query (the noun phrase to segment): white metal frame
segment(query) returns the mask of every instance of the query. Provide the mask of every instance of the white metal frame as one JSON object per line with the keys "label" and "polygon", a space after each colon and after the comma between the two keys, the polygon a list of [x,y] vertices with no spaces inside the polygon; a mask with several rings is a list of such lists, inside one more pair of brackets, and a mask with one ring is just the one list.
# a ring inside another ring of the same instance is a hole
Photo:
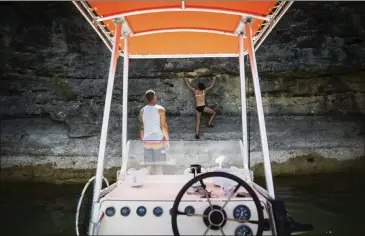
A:
{"label": "white metal frame", "polygon": [[199,12],[216,13],[232,15],[248,17],[250,17],[267,21],[270,20],[270,17],[258,15],[256,14],[252,14],[245,12],[234,11],[219,9],[201,8],[187,7],[185,6],[184,8],[180,8],[176,7],[172,8],[164,8],[150,9],[133,11],[115,14],[109,16],[96,18],[96,20],[100,22],[103,21],[110,20],[116,18],[129,16],[145,14],[157,13],[166,12]]}
{"label": "white metal frame", "polygon": [[[183,58],[218,58],[216,57],[223,58],[228,58],[233,57],[235,58],[239,56],[239,54],[231,53],[233,54],[227,54],[221,53],[223,54],[168,54],[164,55],[160,54],[154,55],[130,55],[130,59],[156,59]],[[247,54],[246,52],[245,55]]]}
{"label": "white metal frame", "polygon": [[105,30],[105,26],[104,26],[99,22],[95,21],[95,14],[93,14],[93,13],[88,6],[87,2],[85,1],[80,1],[81,6],[83,7],[91,18],[92,19],[92,23],[99,27],[100,28],[102,32],[106,35],[109,40],[111,39],[110,35],[110,31],[109,33]]}
{"label": "white metal frame", "polygon": [[[122,124],[122,150],[126,150],[127,138],[127,131],[128,107],[128,83],[129,63],[129,55],[128,51],[129,47],[129,39],[128,35],[124,35],[124,53],[123,74],[123,103]],[[124,154],[127,155],[129,154]]]}
{"label": "white metal frame", "polygon": [[250,63],[253,82],[255,94],[257,111],[259,123],[261,141],[262,149],[264,160],[264,168],[265,174],[266,186],[268,190],[268,197],[271,199],[275,199],[274,188],[272,176],[271,161],[270,161],[266,129],[262,102],[260,86],[255,53],[254,46],[252,39],[252,26],[250,22],[247,22],[245,26],[245,30],[248,41],[248,52]]}
{"label": "white metal frame", "polygon": [[129,157],[130,143],[130,141],[128,141],[125,147],[125,149],[123,149],[123,155],[121,168],[119,174],[117,174],[118,178],[116,179],[121,180],[125,177],[127,170],[127,165]]}
{"label": "white metal frame", "polygon": [[[242,112],[242,147],[244,168],[249,169],[248,162],[248,146],[246,96],[244,57],[247,53],[249,56],[258,114],[261,140],[264,162],[264,167],[268,198],[275,199],[274,188],[271,169],[264,115],[256,61],[255,52],[269,34],[276,24],[293,3],[291,2],[284,2],[278,5],[271,17],[265,17],[238,12],[222,10],[198,8],[186,8],[184,0],[182,0],[181,8],[155,9],[123,13],[110,16],[97,18],[90,9],[85,2],[73,2],[108,47],[112,52],[108,80],[101,134],[97,167],[94,190],[91,222],[88,234],[93,235],[94,226],[97,221],[98,215],[103,177],[105,153],[112,96],[117,60],[119,55],[124,55],[123,72],[123,107],[122,130],[122,140],[123,158],[121,172],[122,175],[126,170],[126,161],[128,157],[129,141],[127,144],[128,90],[129,59],[156,58],[190,58],[213,57],[239,57],[240,76]],[[189,11],[219,13],[225,14],[238,15],[242,16],[242,19],[233,33],[225,32],[217,30],[197,29],[184,29],[180,28],[160,30],[153,30],[137,33],[133,36],[141,36],[149,34],[176,32],[190,32],[213,33],[223,34],[231,36],[238,36],[239,44],[239,53],[225,54],[202,54],[168,55],[130,55],[128,50],[129,48],[129,38],[134,35],[125,17],[133,15],[161,12],[171,12],[174,11]],[[257,33],[257,37],[252,35],[251,21],[251,17],[266,20],[270,20],[270,24],[266,24],[261,31]],[[110,35],[98,21],[102,21],[114,18],[116,24],[114,36],[113,40]],[[124,40],[124,53],[119,52],[120,41],[122,37]],[[245,53],[243,42],[245,36],[248,40],[248,49]],[[113,48],[109,47],[112,42]]]}
{"label": "white metal frame", "polygon": [[293,3],[293,1],[282,1],[277,8],[278,10],[273,13],[273,17],[275,20],[271,22],[265,24],[265,25],[261,31],[257,32],[256,33],[256,38],[254,48],[255,46],[255,51],[259,48],[264,41],[271,32],[276,25],[287,11]]}
{"label": "white metal frame", "polygon": [[97,177],[103,176],[104,164],[105,151],[106,147],[109,120],[111,103],[114,83],[115,73],[117,64],[118,54],[118,49],[120,38],[118,35],[121,35],[122,26],[121,22],[116,24],[115,32],[116,38],[113,47],[109,72],[105,102],[103,120],[100,141],[98,160],[98,163],[96,175],[97,176],[94,191],[93,203],[99,202],[100,191],[101,189],[102,179]]}
{"label": "white metal frame", "polygon": [[134,37],[138,36],[142,36],[154,34],[166,33],[183,32],[205,33],[218,34],[220,34],[230,36],[236,36],[236,34],[230,32],[218,30],[205,29],[195,28],[176,28],[172,29],[159,29],[146,31],[133,34]]}
{"label": "white metal frame", "polygon": [[93,24],[93,21],[89,18],[84,10],[84,8],[78,4],[83,3],[80,1],[72,1],[73,3],[83,16],[96,32],[105,44],[110,51],[112,51],[112,47],[110,45],[110,40],[109,36],[107,39],[105,36],[106,32],[103,32],[103,34],[99,31],[99,27],[101,29],[102,27],[97,26]]}
{"label": "white metal frame", "polygon": [[115,75],[116,68],[119,55],[119,45],[120,37],[122,30],[122,23],[118,20],[115,25],[115,38],[111,58],[107,87],[104,110],[100,141],[99,151],[95,182],[93,196],[92,217],[92,221],[90,225],[89,231],[90,235],[93,235],[94,226],[96,222],[98,215],[98,211],[97,207],[99,203],[102,186],[102,181],[104,169],[105,150],[106,150],[107,137],[109,120],[112,97]]}
{"label": "white metal frame", "polygon": [[240,76],[241,96],[241,106],[242,126],[242,132],[243,152],[244,164],[244,168],[249,169],[248,162],[248,154],[249,150],[248,143],[247,124],[246,97],[246,92],[245,77],[244,48],[244,38],[242,33],[239,37],[239,60]]}

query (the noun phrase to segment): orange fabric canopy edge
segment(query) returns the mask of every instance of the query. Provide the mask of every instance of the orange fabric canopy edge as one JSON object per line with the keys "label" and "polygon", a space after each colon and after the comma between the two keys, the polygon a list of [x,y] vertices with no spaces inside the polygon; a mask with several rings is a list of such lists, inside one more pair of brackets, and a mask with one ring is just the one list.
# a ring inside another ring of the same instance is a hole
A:
{"label": "orange fabric canopy edge", "polygon": [[[230,14],[233,12],[254,15],[261,17],[267,17],[272,11],[279,1],[214,1],[210,2],[204,1],[188,1],[171,0],[162,2],[148,1],[117,1],[113,2],[99,1],[88,1],[89,6],[97,16],[102,17],[114,16],[127,13],[125,18],[133,33],[129,41],[129,54],[142,56],[151,55],[172,55],[235,54],[239,54],[239,37],[233,35],[242,18],[240,15]],[[262,25],[263,19],[254,18],[252,25],[252,34],[255,35]],[[112,36],[114,32],[114,23],[110,20],[101,21]],[[136,11],[144,11],[144,14],[135,14]],[[120,49],[123,50],[123,42],[121,40]],[[245,38],[244,46],[246,50],[247,43]],[[204,10],[215,11],[221,12],[206,12]],[[185,10],[178,11],[182,8],[183,3]],[[147,34],[151,31],[155,31],[153,34]],[[174,32],[166,32],[166,30],[172,31]],[[176,32],[176,30],[181,30],[181,32]],[[198,8],[204,11],[198,11]],[[198,32],[202,30],[205,32]]]}

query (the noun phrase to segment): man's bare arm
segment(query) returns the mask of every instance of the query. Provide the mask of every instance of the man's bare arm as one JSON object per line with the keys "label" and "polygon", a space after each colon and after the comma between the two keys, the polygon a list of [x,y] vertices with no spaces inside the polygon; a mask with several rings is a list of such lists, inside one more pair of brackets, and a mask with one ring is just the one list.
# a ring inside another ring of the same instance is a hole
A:
{"label": "man's bare arm", "polygon": [[169,139],[168,126],[167,124],[165,110],[163,109],[159,109],[160,119],[160,124],[162,131],[163,134],[165,139],[166,140],[168,141]]}
{"label": "man's bare arm", "polygon": [[184,78],[185,82],[191,91],[195,92],[195,90],[190,84],[187,78]]}
{"label": "man's bare arm", "polygon": [[139,115],[140,127],[140,136],[141,140],[143,140],[144,134],[144,130],[143,117],[142,119],[143,115],[143,110],[141,110]]}
{"label": "man's bare arm", "polygon": [[206,89],[206,91],[210,90],[214,85],[216,80],[216,78],[213,78],[212,82],[211,83]]}

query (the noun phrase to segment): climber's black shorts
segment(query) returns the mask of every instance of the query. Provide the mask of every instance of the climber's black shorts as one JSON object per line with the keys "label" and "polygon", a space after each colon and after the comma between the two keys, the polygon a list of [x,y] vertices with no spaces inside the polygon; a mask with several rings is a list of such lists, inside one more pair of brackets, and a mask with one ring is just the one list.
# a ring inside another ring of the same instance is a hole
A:
{"label": "climber's black shorts", "polygon": [[196,109],[198,112],[202,113],[204,110],[206,106],[204,105],[202,106],[197,106]]}

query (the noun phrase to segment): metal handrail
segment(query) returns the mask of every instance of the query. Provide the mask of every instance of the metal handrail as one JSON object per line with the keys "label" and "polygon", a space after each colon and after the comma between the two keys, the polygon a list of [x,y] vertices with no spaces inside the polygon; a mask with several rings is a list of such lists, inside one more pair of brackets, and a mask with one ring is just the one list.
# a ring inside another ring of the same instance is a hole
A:
{"label": "metal handrail", "polygon": [[[87,183],[85,185],[82,192],[78,202],[76,213],[75,226],[76,224],[76,235],[79,236],[79,214],[81,206],[82,201],[86,192],[86,191],[91,183],[96,177],[97,176],[93,176],[93,177],[89,179]],[[109,185],[109,183],[107,179],[103,176],[103,179],[107,185],[108,187]]]}
{"label": "metal handrail", "polygon": [[121,168],[120,173],[119,173],[117,181],[121,180],[126,174],[127,170],[127,165],[129,157],[130,141],[131,140],[129,140],[126,145],[125,151],[124,149],[123,152],[122,163]]}

